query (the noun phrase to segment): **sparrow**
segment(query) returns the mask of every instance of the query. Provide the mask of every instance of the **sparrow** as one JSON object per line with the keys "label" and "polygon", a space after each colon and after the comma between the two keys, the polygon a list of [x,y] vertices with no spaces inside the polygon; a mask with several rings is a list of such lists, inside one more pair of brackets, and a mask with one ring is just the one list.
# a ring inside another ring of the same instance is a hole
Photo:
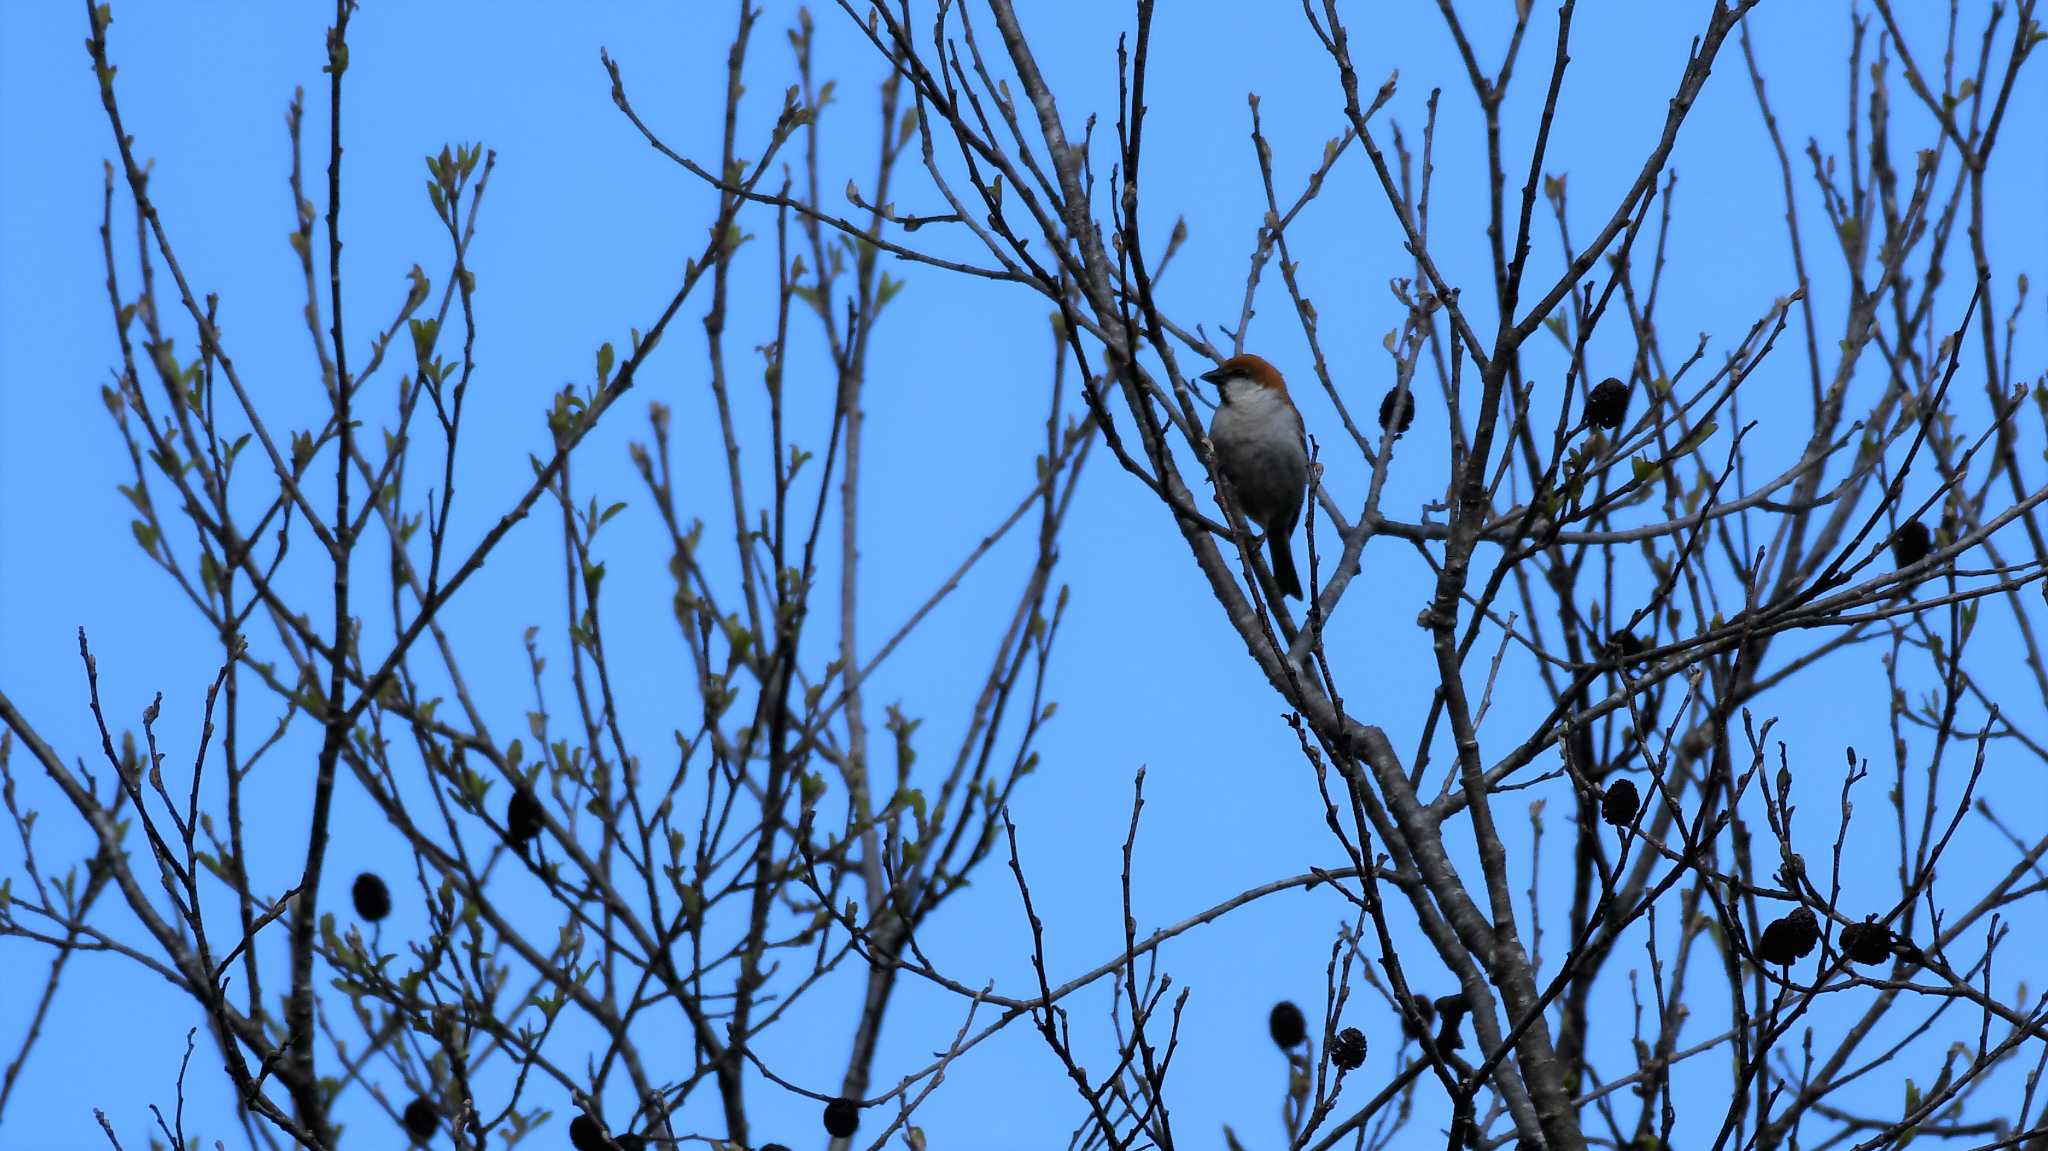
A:
{"label": "sparrow", "polygon": [[1210,436],[1221,469],[1230,482],[1241,510],[1266,532],[1274,579],[1285,596],[1299,598],[1304,594],[1291,554],[1290,537],[1300,517],[1309,476],[1303,420],[1289,397],[1281,373],[1257,355],[1244,354],[1231,357],[1199,378],[1218,387],[1220,403],[1211,421]]}

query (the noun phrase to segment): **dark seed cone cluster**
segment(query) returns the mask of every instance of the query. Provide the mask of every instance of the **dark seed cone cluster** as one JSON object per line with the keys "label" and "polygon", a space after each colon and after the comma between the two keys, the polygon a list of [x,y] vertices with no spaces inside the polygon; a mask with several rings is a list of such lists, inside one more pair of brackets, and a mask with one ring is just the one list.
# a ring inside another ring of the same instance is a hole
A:
{"label": "dark seed cone cluster", "polygon": [[1638,660],[1644,651],[1645,644],[1630,631],[1619,631],[1610,634],[1607,646],[1609,653],[1620,662],[1629,663]]}
{"label": "dark seed cone cluster", "polygon": [[382,879],[373,873],[365,872],[358,875],[351,888],[353,905],[359,917],[371,923],[379,922],[389,914],[392,908],[391,896],[388,888]]}
{"label": "dark seed cone cluster", "polygon": [[1409,429],[1415,417],[1415,400],[1412,392],[1404,395],[1398,385],[1385,394],[1379,408],[1379,423],[1383,430],[1390,431],[1397,438]]}
{"label": "dark seed cone cluster", "polygon": [[1437,1047],[1442,1051],[1451,1051],[1461,1049],[1463,1042],[1460,1027],[1469,1009],[1463,995],[1452,995],[1436,999],[1435,1006],[1441,1020],[1436,1040]]}
{"label": "dark seed cone cluster", "polygon": [[1787,965],[1810,954],[1819,941],[1820,931],[1817,919],[1811,910],[1802,907],[1767,925],[1756,948],[1756,955],[1765,962],[1776,965]]}
{"label": "dark seed cone cluster", "polygon": [[541,832],[543,826],[541,805],[531,792],[522,787],[514,791],[507,808],[506,817],[507,838],[513,847],[522,850]]}
{"label": "dark seed cone cluster", "polygon": [[1610,430],[1619,429],[1624,423],[1629,396],[1627,384],[1617,378],[1609,377],[1593,389],[1587,400],[1585,411],[1587,421],[1595,427]]}
{"label": "dark seed cone cluster", "polygon": [[1402,1030],[1407,1038],[1419,1040],[1427,1031],[1429,1025],[1434,1019],[1436,1010],[1433,1002],[1427,996],[1418,993],[1411,995],[1410,1004],[1415,1015],[1421,1022],[1420,1027],[1404,1012],[1402,1016]]}
{"label": "dark seed cone cluster", "polygon": [[1269,1016],[1269,1032],[1274,1042],[1284,1050],[1290,1050],[1306,1040],[1306,1020],[1300,1008],[1290,1001],[1283,1000],[1275,1004]]}
{"label": "dark seed cone cluster", "polygon": [[1905,568],[1924,559],[1932,552],[1932,535],[1926,524],[1916,520],[1903,523],[1895,532],[1891,542],[1891,547],[1896,567]]}
{"label": "dark seed cone cluster", "polygon": [[856,1104],[844,1098],[831,1100],[826,1107],[823,1114],[824,1126],[828,1134],[834,1138],[847,1138],[855,1133],[859,1125],[859,1116]]}
{"label": "dark seed cone cluster", "polygon": [[1367,1052],[1367,1041],[1361,1030],[1355,1027],[1347,1027],[1338,1033],[1329,1050],[1330,1061],[1342,1071],[1353,1071],[1363,1065]]}
{"label": "dark seed cone cluster", "polygon": [[1617,827],[1627,827],[1632,823],[1640,807],[1640,797],[1636,785],[1629,779],[1620,779],[1609,786],[1602,799],[1602,815],[1606,822]]}
{"label": "dark seed cone cluster", "polygon": [[570,1123],[569,1131],[571,1144],[575,1151],[608,1151],[615,1146],[620,1151],[645,1151],[649,1143],[644,1135],[628,1132],[615,1133],[608,1144],[596,1121],[579,1114]]}
{"label": "dark seed cone cluster", "polygon": [[1883,963],[1890,957],[1892,949],[1891,931],[1882,924],[1872,921],[1846,926],[1840,936],[1840,948],[1852,961],[1867,965],[1875,965]]}
{"label": "dark seed cone cluster", "polygon": [[402,1122],[407,1132],[417,1140],[423,1142],[431,1138],[438,1126],[439,1117],[433,1103],[425,1098],[416,1098],[405,1107],[402,1113]]}

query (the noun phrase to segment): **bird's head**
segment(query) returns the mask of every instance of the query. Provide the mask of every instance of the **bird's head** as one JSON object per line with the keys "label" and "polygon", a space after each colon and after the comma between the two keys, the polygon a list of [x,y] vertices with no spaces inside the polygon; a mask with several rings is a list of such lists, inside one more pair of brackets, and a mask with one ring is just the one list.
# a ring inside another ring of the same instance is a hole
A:
{"label": "bird's head", "polygon": [[1286,399],[1287,391],[1281,373],[1266,360],[1254,354],[1240,354],[1226,359],[1217,368],[1201,375],[1200,379],[1217,386],[1221,403],[1228,405],[1248,397],[1266,394]]}

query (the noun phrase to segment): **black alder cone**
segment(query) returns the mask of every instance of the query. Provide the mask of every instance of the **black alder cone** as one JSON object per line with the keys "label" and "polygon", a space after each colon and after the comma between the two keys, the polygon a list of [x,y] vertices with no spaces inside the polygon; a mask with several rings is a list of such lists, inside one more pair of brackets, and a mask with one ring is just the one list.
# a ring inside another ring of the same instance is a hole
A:
{"label": "black alder cone", "polygon": [[1640,797],[1636,785],[1629,779],[1621,779],[1609,786],[1602,800],[1602,814],[1606,822],[1617,827],[1626,827],[1633,821],[1640,807]]}
{"label": "black alder cone", "polygon": [[507,837],[515,847],[522,848],[539,834],[543,827],[541,805],[531,792],[522,787],[514,791],[506,812]]}
{"label": "black alder cone", "polygon": [[373,923],[380,921],[390,913],[392,906],[390,892],[383,880],[373,873],[365,872],[358,875],[351,888],[353,904],[359,917]]}
{"label": "black alder cone", "polygon": [[1585,411],[1588,422],[1597,427],[1610,430],[1618,429],[1624,424],[1628,400],[1628,388],[1619,378],[1609,377],[1593,389],[1588,398]]}
{"label": "black alder cone", "polygon": [[1385,394],[1379,408],[1379,425],[1397,437],[1408,431],[1415,417],[1415,404],[1413,392],[1403,395],[1398,385]]}
{"label": "black alder cone", "polygon": [[1891,547],[1896,567],[1903,568],[1923,560],[1932,552],[1932,536],[1929,528],[1922,522],[1914,520],[1901,524],[1892,538]]}
{"label": "black alder cone", "polygon": [[1811,953],[1820,940],[1821,933],[1818,921],[1815,915],[1809,908],[1799,908],[1784,918],[1793,933],[1793,942],[1801,958]]}
{"label": "black alder cone", "polygon": [[579,1114],[571,1120],[569,1127],[570,1142],[577,1151],[607,1151],[603,1134],[598,1124],[587,1115]]}
{"label": "black alder cone", "polygon": [[1421,1021],[1420,1027],[1404,1012],[1402,1016],[1402,1028],[1405,1035],[1412,1039],[1420,1039],[1434,1019],[1435,1013],[1435,1005],[1427,996],[1417,993],[1412,995],[1410,1000],[1414,1013]]}
{"label": "black alder cone", "polygon": [[1788,933],[1782,921],[1773,921],[1766,926],[1756,946],[1756,955],[1759,960],[1769,965],[1788,965],[1797,958],[1793,951]]}
{"label": "black alder cone", "polygon": [[1891,934],[1888,928],[1876,922],[1868,921],[1844,927],[1840,937],[1841,950],[1852,960],[1860,964],[1873,965],[1884,963],[1890,956],[1892,948]]}
{"label": "black alder cone", "polygon": [[841,1098],[832,1100],[824,1110],[823,1121],[827,1133],[834,1138],[846,1138],[852,1136],[857,1130],[859,1123],[858,1109],[852,1101]]}
{"label": "black alder cone", "polygon": [[1275,1004],[1269,1016],[1269,1032],[1274,1042],[1284,1050],[1296,1047],[1306,1039],[1306,1021],[1301,1009],[1290,1001],[1283,1000]]}
{"label": "black alder cone", "polygon": [[1461,1049],[1463,1042],[1460,1026],[1468,1011],[1468,1006],[1461,994],[1441,997],[1434,1003],[1441,1017],[1436,1043],[1440,1050],[1449,1051]]}
{"label": "black alder cone", "polygon": [[416,1098],[405,1107],[402,1113],[402,1121],[405,1128],[416,1140],[425,1141],[433,1135],[438,1125],[438,1114],[433,1104],[425,1098]]}
{"label": "black alder cone", "polygon": [[1818,942],[1820,934],[1817,919],[1810,909],[1800,908],[1766,926],[1757,948],[1758,957],[1770,964],[1787,965],[1810,954]]}
{"label": "black alder cone", "polygon": [[1348,1027],[1339,1032],[1329,1051],[1329,1058],[1335,1066],[1344,1071],[1357,1070],[1363,1063],[1367,1053],[1367,1040],[1357,1027]]}
{"label": "black alder cone", "polygon": [[1608,649],[1611,655],[1620,662],[1625,663],[1637,661],[1644,651],[1644,643],[1630,631],[1619,631],[1609,634]]}

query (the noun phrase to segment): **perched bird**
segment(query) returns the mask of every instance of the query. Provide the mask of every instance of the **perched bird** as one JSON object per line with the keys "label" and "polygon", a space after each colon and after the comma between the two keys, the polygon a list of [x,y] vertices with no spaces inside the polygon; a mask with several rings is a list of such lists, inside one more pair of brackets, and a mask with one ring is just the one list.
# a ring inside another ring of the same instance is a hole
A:
{"label": "perched bird", "polygon": [[1299,598],[1304,593],[1291,554],[1290,538],[1300,516],[1308,479],[1308,461],[1301,416],[1289,397],[1280,372],[1255,354],[1233,356],[1200,378],[1218,387],[1221,402],[1211,422],[1210,435],[1222,470],[1230,482],[1241,510],[1266,532],[1274,579],[1285,596]]}

